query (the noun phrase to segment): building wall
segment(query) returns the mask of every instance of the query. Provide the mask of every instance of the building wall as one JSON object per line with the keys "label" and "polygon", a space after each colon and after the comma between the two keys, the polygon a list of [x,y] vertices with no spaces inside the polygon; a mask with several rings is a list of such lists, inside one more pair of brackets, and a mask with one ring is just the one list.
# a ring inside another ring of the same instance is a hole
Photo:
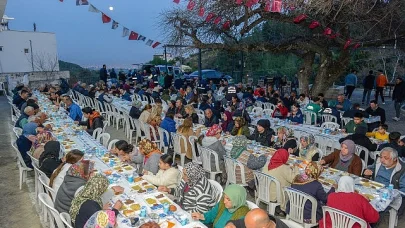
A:
{"label": "building wall", "polygon": [[[5,30],[0,32],[0,73],[24,72],[41,71],[59,71],[59,65],[57,59],[57,48],[56,35],[53,33],[38,32]],[[32,56],[31,54],[30,39],[32,44]],[[34,63],[34,68],[33,70],[32,63]]]}
{"label": "building wall", "polygon": [[60,84],[60,79],[63,78],[69,81],[70,77],[70,72],[68,71],[58,71],[56,72],[33,72],[27,73],[23,72],[5,73],[0,73],[0,82],[8,84],[7,85],[7,86],[10,90],[14,88],[17,84],[22,83],[23,83],[23,78],[26,73],[28,75],[29,85],[32,88],[37,88],[41,85],[48,84]]}

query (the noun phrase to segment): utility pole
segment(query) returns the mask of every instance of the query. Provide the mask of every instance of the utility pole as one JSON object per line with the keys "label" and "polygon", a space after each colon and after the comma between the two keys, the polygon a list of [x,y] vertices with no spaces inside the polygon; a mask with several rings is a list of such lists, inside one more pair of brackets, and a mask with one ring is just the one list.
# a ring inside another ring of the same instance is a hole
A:
{"label": "utility pole", "polygon": [[198,71],[199,77],[201,80],[202,76],[202,55],[201,48],[199,48],[198,51],[199,51],[198,54]]}
{"label": "utility pole", "polygon": [[167,48],[165,44],[164,49],[164,54],[165,62],[166,72],[168,75],[169,71],[168,73],[168,68],[167,53]]}
{"label": "utility pole", "polygon": [[30,45],[31,59],[32,70],[34,73],[34,63],[33,60],[34,62],[33,57],[33,51],[32,44],[32,40],[28,40],[30,41]]}

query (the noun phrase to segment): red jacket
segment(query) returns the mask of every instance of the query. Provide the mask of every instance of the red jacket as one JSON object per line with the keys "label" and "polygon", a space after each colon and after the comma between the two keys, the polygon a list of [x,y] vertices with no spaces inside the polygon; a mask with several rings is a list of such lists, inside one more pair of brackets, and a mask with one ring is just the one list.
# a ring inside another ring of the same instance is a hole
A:
{"label": "red jacket", "polygon": [[281,106],[277,106],[272,115],[273,118],[278,116],[275,116],[276,112],[280,112],[282,116],[282,119],[285,119],[286,118],[288,114],[288,111],[287,107],[283,106],[279,107]]}
{"label": "red jacket", "polygon": [[[379,214],[372,206],[365,197],[359,194],[355,193],[344,193],[339,192],[335,193],[331,193],[328,197],[327,202],[327,206],[343,211],[358,217],[364,220],[369,224],[372,223],[376,223],[379,219]],[[326,216],[326,227],[323,223],[323,218],[319,222],[319,228],[332,228],[331,221],[328,213]],[[352,228],[360,228],[359,224],[355,224]]]}

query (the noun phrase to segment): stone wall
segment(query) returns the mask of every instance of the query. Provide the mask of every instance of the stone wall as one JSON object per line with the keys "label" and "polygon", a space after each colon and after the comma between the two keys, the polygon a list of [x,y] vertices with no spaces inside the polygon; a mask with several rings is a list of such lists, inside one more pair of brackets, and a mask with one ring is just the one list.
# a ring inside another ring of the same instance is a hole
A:
{"label": "stone wall", "polygon": [[13,89],[18,83],[22,83],[23,82],[23,78],[25,74],[28,74],[29,84],[30,88],[35,88],[41,85],[46,84],[60,84],[60,78],[64,78],[68,80],[70,79],[70,72],[68,71],[58,71],[56,72],[26,72],[4,73],[0,73],[0,82],[6,83],[8,88],[9,89]]}

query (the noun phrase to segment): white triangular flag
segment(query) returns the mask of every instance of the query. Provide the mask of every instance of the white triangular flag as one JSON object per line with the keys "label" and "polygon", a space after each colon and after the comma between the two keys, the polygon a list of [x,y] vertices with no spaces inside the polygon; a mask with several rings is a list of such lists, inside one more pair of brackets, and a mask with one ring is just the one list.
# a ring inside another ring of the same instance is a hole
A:
{"label": "white triangular flag", "polygon": [[89,4],[88,12],[89,11],[90,12],[99,13],[100,11],[95,7],[91,4]]}
{"label": "white triangular flag", "polygon": [[149,39],[146,43],[146,45],[151,46],[153,44],[153,40],[151,40]]}
{"label": "white triangular flag", "polygon": [[123,37],[129,36],[130,32],[129,29],[128,29],[125,27],[123,27],[123,31],[122,36]]}

